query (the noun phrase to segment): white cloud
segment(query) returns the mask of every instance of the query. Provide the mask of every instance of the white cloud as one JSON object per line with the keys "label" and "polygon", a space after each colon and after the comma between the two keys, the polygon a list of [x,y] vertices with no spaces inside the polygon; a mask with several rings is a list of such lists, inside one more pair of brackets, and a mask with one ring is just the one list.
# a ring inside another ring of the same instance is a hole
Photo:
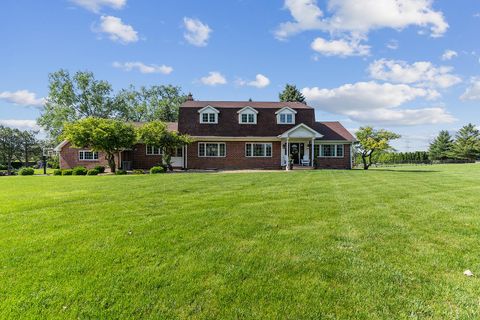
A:
{"label": "white cloud", "polygon": [[443,61],[450,60],[453,58],[458,56],[458,53],[456,51],[452,50],[446,50],[443,54],[441,58]]}
{"label": "white cloud", "polygon": [[263,88],[267,87],[270,83],[270,79],[264,75],[260,74],[257,74],[255,80],[251,81],[247,81],[240,79],[236,80],[236,83],[241,86],[252,86],[258,88]]}
{"label": "white cloud", "polygon": [[8,127],[15,128],[23,130],[41,130],[40,126],[37,125],[36,120],[22,120],[4,119],[0,119],[0,125],[2,125]]}
{"label": "white cloud", "polygon": [[398,30],[411,26],[428,27],[432,37],[442,36],[448,28],[442,12],[432,9],[432,0],[349,0],[329,0],[327,4],[328,17],[324,17],[324,13],[318,6],[316,0],[285,0],[285,8],[290,11],[294,21],[280,24],[275,33],[277,39],[285,39],[300,32],[308,30],[319,30],[333,33],[346,32],[351,34],[366,35],[372,30],[384,28],[392,28]]}
{"label": "white cloud", "polygon": [[393,50],[397,50],[399,47],[399,41],[394,39],[391,39],[386,45],[387,48]]}
{"label": "white cloud", "polygon": [[371,77],[378,80],[390,81],[397,83],[415,84],[421,86],[447,88],[461,82],[461,78],[451,73],[452,69],[453,68],[444,66],[436,67],[430,62],[422,61],[409,64],[405,61],[380,59],[371,63],[368,69]]}
{"label": "white cloud", "polygon": [[27,90],[19,90],[14,92],[4,91],[6,92],[0,92],[0,99],[17,105],[24,106],[33,106],[42,107],[45,102],[45,98],[37,98],[35,93],[31,92]]}
{"label": "white cloud", "polygon": [[201,47],[206,46],[212,30],[208,25],[203,23],[199,20],[186,17],[185,16],[183,20],[186,31],[184,34],[184,38],[191,44],[195,46]]}
{"label": "white cloud", "polygon": [[225,77],[220,73],[215,71],[211,72],[209,72],[209,75],[201,78],[200,81],[203,84],[211,86],[222,85],[227,83],[227,81]]}
{"label": "white cloud", "polygon": [[404,104],[420,98],[431,100],[436,98],[440,95],[435,90],[422,88],[417,88],[404,84],[394,84],[386,83],[380,84],[372,81],[370,82],[360,82],[352,84],[346,84],[337,88],[327,89],[315,87],[302,89],[302,92],[305,96],[310,104],[321,110],[342,115],[347,116],[352,120],[364,123],[380,123],[394,125],[411,125],[445,123],[453,122],[456,119],[444,109],[439,107],[418,109],[407,109],[399,108]]}
{"label": "white cloud", "polygon": [[353,40],[349,41],[341,39],[339,40],[326,40],[318,36],[311,44],[311,48],[315,51],[321,54],[328,56],[334,56],[334,55],[343,57],[350,56],[362,56],[369,55],[370,51],[370,46],[365,45],[361,45],[358,40]]}
{"label": "white cloud", "polygon": [[480,100],[480,79],[478,78],[473,78],[470,85],[466,90],[461,96],[460,99],[465,101],[470,100]]}
{"label": "white cloud", "polygon": [[98,13],[101,9],[103,7],[109,7],[115,9],[121,9],[125,6],[127,1],[125,0],[70,0],[74,3],[84,8],[93,12]]}
{"label": "white cloud", "polygon": [[141,62],[126,62],[122,63],[118,62],[114,62],[113,67],[117,68],[122,69],[125,71],[133,71],[131,70],[136,69],[140,72],[144,74],[150,74],[154,73],[169,74],[173,71],[173,68],[169,66],[163,65],[157,65],[153,64],[147,65]]}
{"label": "white cloud", "polygon": [[119,42],[123,44],[127,44],[133,42],[137,42],[139,39],[138,34],[131,25],[124,24],[120,18],[112,16],[101,16],[101,20],[100,27],[98,31],[104,33],[108,34],[110,39],[113,41]]}

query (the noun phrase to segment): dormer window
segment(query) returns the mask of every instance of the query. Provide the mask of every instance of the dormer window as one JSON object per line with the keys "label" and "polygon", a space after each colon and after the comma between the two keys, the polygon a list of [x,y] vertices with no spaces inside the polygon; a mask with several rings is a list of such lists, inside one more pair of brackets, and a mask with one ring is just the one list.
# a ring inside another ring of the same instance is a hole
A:
{"label": "dormer window", "polygon": [[277,116],[277,124],[295,124],[295,114],[298,112],[288,107],[284,107],[276,112]]}
{"label": "dormer window", "polygon": [[248,106],[242,109],[237,112],[239,115],[239,123],[242,124],[256,124],[257,122],[257,117],[258,111]]}
{"label": "dormer window", "polygon": [[199,113],[199,122],[203,124],[217,124],[218,122],[218,117],[219,111],[211,106],[206,106],[198,111]]}

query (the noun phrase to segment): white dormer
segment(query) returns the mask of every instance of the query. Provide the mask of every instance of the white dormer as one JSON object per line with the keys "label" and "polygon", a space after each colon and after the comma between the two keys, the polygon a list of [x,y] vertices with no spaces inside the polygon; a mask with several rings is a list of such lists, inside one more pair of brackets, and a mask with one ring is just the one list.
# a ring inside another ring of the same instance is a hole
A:
{"label": "white dormer", "polygon": [[248,105],[237,112],[239,116],[239,124],[257,124],[257,117],[258,111]]}
{"label": "white dormer", "polygon": [[298,112],[293,109],[288,107],[284,107],[276,112],[277,118],[277,124],[295,124],[295,116]]}
{"label": "white dormer", "polygon": [[218,117],[219,111],[213,107],[208,105],[198,111],[199,115],[199,119],[200,123],[205,124],[218,124]]}

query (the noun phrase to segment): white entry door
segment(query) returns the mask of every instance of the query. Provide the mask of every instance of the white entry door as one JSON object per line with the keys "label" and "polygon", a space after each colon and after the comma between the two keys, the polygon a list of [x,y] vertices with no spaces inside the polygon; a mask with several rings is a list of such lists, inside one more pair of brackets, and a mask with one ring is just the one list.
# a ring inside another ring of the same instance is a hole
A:
{"label": "white entry door", "polygon": [[183,168],[184,164],[183,155],[183,147],[179,147],[181,148],[177,148],[175,152],[173,154],[171,160],[173,168],[174,167],[179,168]]}

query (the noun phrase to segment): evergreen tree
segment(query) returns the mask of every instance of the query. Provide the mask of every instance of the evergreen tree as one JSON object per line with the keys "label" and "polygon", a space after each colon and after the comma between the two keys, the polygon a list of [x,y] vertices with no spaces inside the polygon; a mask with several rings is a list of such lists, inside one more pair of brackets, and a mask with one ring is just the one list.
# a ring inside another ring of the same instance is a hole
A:
{"label": "evergreen tree", "polygon": [[305,98],[301,92],[297,89],[295,85],[286,84],[285,88],[279,95],[279,100],[282,102],[300,102],[304,103],[305,102]]}
{"label": "evergreen tree", "polygon": [[445,160],[451,157],[451,153],[453,145],[453,140],[449,132],[443,129],[430,145],[429,150],[429,156],[431,160]]}
{"label": "evergreen tree", "polygon": [[457,134],[452,150],[453,154],[456,158],[470,161],[474,161],[480,157],[480,131],[471,123],[461,128]]}

